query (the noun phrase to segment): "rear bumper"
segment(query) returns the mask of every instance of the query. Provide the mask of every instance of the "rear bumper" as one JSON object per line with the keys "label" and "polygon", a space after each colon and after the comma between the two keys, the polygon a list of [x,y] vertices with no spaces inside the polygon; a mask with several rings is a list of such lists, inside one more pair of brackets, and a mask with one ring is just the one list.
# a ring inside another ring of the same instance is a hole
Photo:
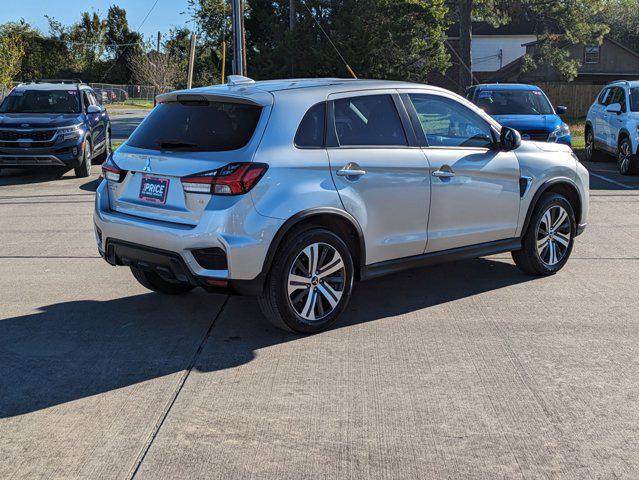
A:
{"label": "rear bumper", "polygon": [[[113,265],[127,265],[143,267],[145,262],[155,267],[169,268],[169,272],[157,271],[210,290],[251,295],[260,293],[263,282],[263,269],[270,244],[283,221],[263,216],[256,212],[249,196],[229,209],[206,210],[196,226],[159,221],[116,212],[110,209],[107,182],[103,181],[97,189],[94,218],[97,248],[104,259]],[[226,256],[226,269],[209,269],[198,263],[194,251],[202,249],[221,249]]]}
{"label": "rear bumper", "polygon": [[104,251],[100,251],[101,256],[110,264],[114,266],[129,266],[156,273],[164,278],[201,287],[210,292],[215,293],[247,295],[258,295],[262,292],[264,280],[262,274],[252,280],[236,280],[225,278],[214,278],[194,275],[189,269],[183,259],[176,253],[142,245],[135,244],[116,239],[110,238],[106,240]]}

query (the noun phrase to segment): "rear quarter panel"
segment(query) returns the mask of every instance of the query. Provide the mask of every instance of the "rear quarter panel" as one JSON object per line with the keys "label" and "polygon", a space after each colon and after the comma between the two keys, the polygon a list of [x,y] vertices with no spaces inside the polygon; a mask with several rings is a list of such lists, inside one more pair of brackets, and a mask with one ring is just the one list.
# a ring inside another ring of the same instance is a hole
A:
{"label": "rear quarter panel", "polygon": [[327,151],[323,148],[313,149],[301,149],[294,146],[294,138],[298,127],[305,114],[313,105],[326,100],[326,94],[314,89],[304,92],[299,89],[275,92],[275,101],[265,133],[254,157],[254,161],[268,164],[269,168],[265,175],[251,191],[256,210],[262,215],[285,220],[300,212],[316,207],[331,207],[343,209],[330,173]]}

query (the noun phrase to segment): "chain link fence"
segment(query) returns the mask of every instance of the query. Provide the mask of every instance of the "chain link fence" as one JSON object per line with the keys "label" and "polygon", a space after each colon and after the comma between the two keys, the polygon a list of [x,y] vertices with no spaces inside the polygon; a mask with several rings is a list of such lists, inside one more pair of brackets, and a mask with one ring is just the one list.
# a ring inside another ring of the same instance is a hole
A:
{"label": "chain link fence", "polygon": [[[154,96],[158,94],[154,87],[149,85],[128,85],[100,83],[88,83],[94,90],[97,94],[98,98],[104,104],[114,104],[128,102],[153,102]],[[12,88],[0,87],[0,101],[16,86],[22,82],[13,82]]]}

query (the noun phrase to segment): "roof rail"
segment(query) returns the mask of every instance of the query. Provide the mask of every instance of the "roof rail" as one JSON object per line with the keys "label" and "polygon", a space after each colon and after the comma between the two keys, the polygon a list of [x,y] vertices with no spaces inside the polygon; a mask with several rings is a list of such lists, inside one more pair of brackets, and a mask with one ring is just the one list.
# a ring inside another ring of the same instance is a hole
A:
{"label": "roof rail", "polygon": [[41,79],[33,81],[33,83],[50,83],[69,84],[81,84],[83,83],[81,79]]}
{"label": "roof rail", "polygon": [[627,85],[628,85],[631,83],[627,80],[615,80],[608,83],[609,84],[619,83],[623,83]]}
{"label": "roof rail", "polygon": [[256,82],[252,79],[244,76],[238,75],[229,75],[227,78],[227,83],[229,86],[233,86],[251,84],[255,83]]}

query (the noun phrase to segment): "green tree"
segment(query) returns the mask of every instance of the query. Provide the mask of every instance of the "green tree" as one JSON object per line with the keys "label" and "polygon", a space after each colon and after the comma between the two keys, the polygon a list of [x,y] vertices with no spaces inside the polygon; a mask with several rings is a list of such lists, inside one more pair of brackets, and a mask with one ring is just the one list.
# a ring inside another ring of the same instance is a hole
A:
{"label": "green tree", "polygon": [[21,67],[22,59],[24,55],[24,46],[22,38],[18,34],[14,33],[0,34],[0,87],[8,89],[12,87],[12,83],[19,73]]}
{"label": "green tree", "polygon": [[[444,33],[449,20],[445,0],[296,0],[294,16],[291,20],[291,0],[278,0],[266,2],[262,0],[247,0],[245,15],[249,75],[255,78],[338,76],[349,77],[346,67],[325,37],[318,24],[325,30],[350,65],[360,77],[424,80],[430,71],[446,69],[449,65],[449,56],[444,46]],[[192,11],[199,27],[211,41],[218,45],[224,37],[229,38],[228,10],[223,0],[191,0]],[[290,29],[293,19],[295,28]]]}
{"label": "green tree", "polygon": [[130,30],[126,16],[126,10],[116,5],[112,5],[107,12],[105,31],[105,39],[107,52],[112,56],[111,65],[108,70],[109,80],[112,83],[131,83],[132,77],[132,73],[129,67],[131,57],[141,54],[142,49],[141,44],[143,39],[141,35],[136,32]]}

